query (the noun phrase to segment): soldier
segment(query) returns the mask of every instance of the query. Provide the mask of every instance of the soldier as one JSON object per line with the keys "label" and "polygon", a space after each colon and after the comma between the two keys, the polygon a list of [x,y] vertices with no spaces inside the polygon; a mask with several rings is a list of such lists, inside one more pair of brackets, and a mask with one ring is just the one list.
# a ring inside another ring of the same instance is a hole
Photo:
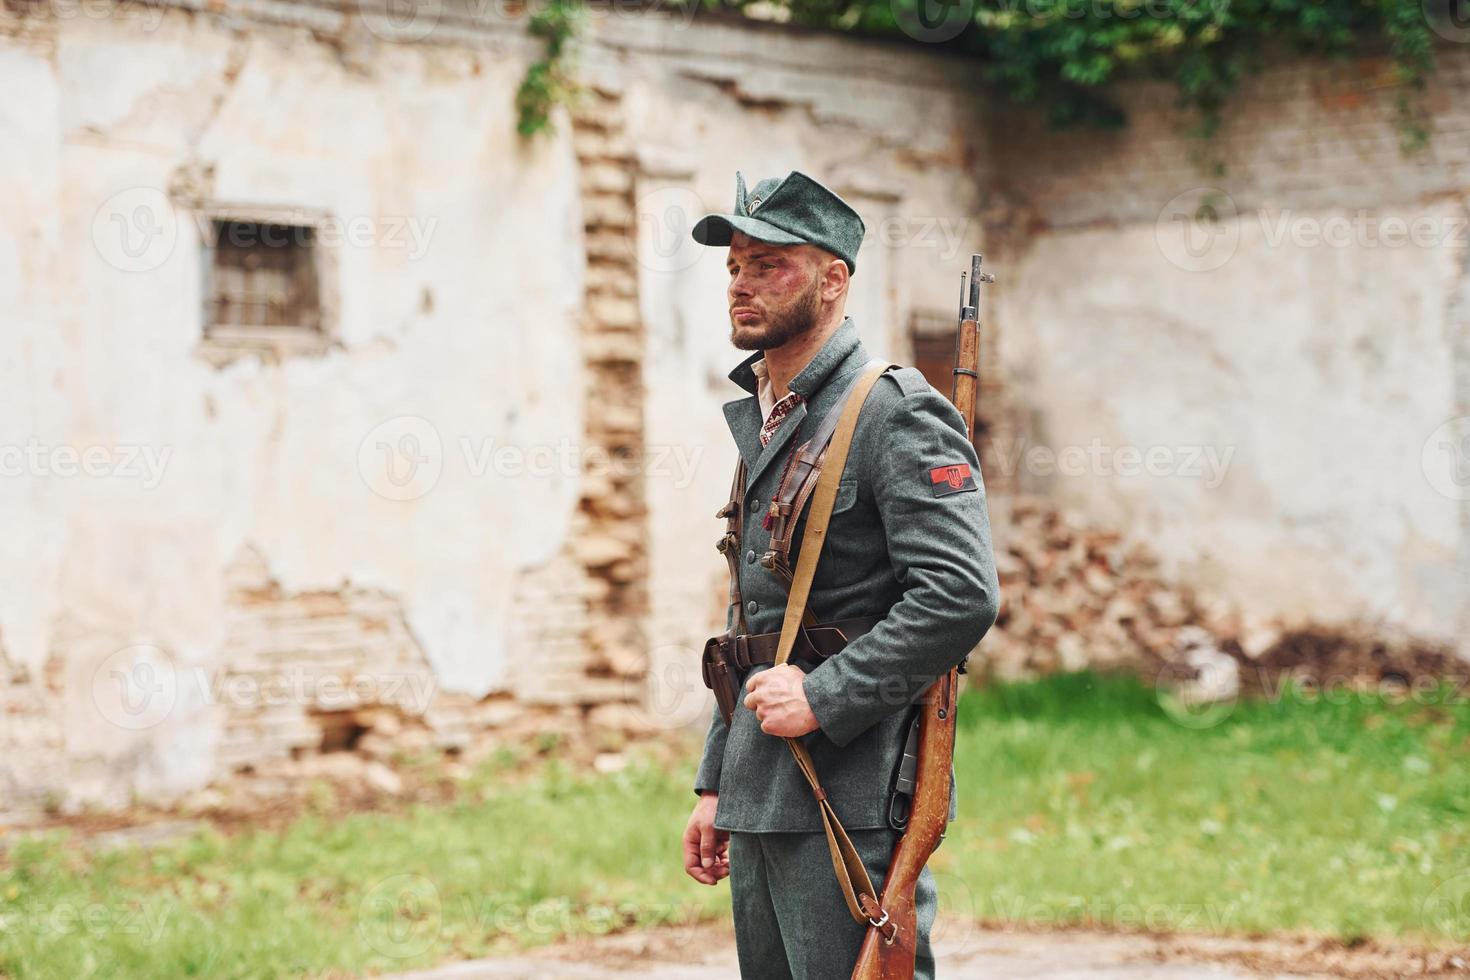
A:
{"label": "soldier", "polygon": [[[848,980],[865,933],[844,904],[813,795],[780,736],[802,737],[835,809],[879,890],[899,833],[889,823],[890,792],[917,694],[969,654],[996,618],[998,591],[980,466],[958,410],[913,367],[882,374],[865,402],[842,476],[808,606],[822,621],[863,620],[871,626],[809,672],[794,663],[756,665],[747,673],[729,726],[715,710],[694,784],[698,798],[683,838],[686,873],[709,886],[729,875],[741,975],[756,980]],[[844,306],[865,224],[839,195],[797,170],[783,178],[762,180],[748,193],[738,172],[734,213],[706,215],[691,232],[700,244],[728,247],[731,342],[750,354],[728,377],[751,395],[724,404],[724,412],[747,473],[739,501],[738,606],[726,626],[770,638],[780,635],[788,580],[760,561],[772,539],[764,520],[790,450],[806,439],[870,359]],[[933,878],[926,868],[916,891],[919,925],[916,977],[935,975],[928,939],[938,904]],[[797,522],[792,547],[800,544],[804,521]],[[948,815],[956,814],[952,787]]]}

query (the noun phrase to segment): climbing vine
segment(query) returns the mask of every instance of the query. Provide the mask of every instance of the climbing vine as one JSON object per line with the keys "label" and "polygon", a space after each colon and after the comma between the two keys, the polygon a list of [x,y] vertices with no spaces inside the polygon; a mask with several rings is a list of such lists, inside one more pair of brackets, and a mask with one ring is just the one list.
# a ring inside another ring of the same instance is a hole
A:
{"label": "climbing vine", "polygon": [[[1405,149],[1412,149],[1428,139],[1416,105],[1432,71],[1433,17],[1467,0],[675,0],[681,2],[867,35],[900,36],[975,56],[978,76],[1015,101],[1044,105],[1053,125],[1124,126],[1127,116],[1110,96],[1109,86],[1127,77],[1171,78],[1182,106],[1195,111],[1198,135],[1209,136],[1220,124],[1222,111],[1241,79],[1260,69],[1267,50],[1279,47],[1332,56],[1382,54],[1392,79],[1401,85],[1399,116]],[[560,52],[573,28],[572,0],[553,0],[532,27],[548,39],[548,60],[533,65],[522,87],[522,133],[545,129],[545,114],[567,83],[559,69]]]}
{"label": "climbing vine", "polygon": [[545,39],[546,55],[530,65],[517,92],[518,132],[526,138],[551,129],[550,113],[555,105],[568,102],[578,89],[568,62],[568,47],[576,34],[582,18],[582,9],[577,0],[551,0],[531,16],[528,29],[533,36]]}

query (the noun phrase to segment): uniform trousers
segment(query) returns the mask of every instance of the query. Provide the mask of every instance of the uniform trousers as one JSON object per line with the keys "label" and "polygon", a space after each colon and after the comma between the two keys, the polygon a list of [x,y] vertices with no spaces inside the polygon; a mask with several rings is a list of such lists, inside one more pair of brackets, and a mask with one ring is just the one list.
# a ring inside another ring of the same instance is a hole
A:
{"label": "uniform trousers", "polygon": [[[853,920],[835,876],[826,836],[819,832],[731,832],[729,843],[730,882],[738,959],[742,980],[849,980],[868,927]],[[926,866],[917,883],[915,898],[918,926],[915,980],[933,980],[936,971],[929,939],[939,903],[934,878]],[[899,833],[888,828],[849,830],[849,834],[879,894]]]}

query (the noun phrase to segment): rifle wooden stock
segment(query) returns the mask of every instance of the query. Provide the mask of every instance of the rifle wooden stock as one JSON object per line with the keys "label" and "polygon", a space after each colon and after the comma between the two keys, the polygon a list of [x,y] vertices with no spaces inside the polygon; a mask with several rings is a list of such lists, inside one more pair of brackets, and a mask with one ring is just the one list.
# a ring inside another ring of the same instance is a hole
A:
{"label": "rifle wooden stock", "polygon": [[853,980],[912,980],[915,968],[917,929],[915,894],[918,879],[930,855],[938,846],[947,822],[950,791],[950,776],[955,736],[955,710],[958,675],[954,668],[930,686],[920,709],[918,765],[912,809],[907,828],[895,848],[883,884],[880,904],[890,918],[883,928],[869,927],[852,975]]}
{"label": "rifle wooden stock", "polygon": [[[884,926],[869,926],[851,980],[913,980],[916,962],[917,917],[914,897],[918,879],[930,856],[939,845],[947,824],[955,735],[955,720],[959,677],[957,668],[952,668],[927,688],[920,705],[917,767],[911,812],[905,831],[895,847],[883,884],[879,905],[889,916]],[[951,399],[964,418],[966,432],[972,435],[980,364],[977,315],[979,282],[991,279],[979,272],[980,256],[974,256],[968,304],[962,300],[953,388]]]}

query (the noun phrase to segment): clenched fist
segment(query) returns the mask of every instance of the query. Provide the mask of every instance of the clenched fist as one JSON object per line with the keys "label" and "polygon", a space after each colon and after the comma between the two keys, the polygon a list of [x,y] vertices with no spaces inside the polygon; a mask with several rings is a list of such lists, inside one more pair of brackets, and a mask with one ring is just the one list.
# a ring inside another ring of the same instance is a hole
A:
{"label": "clenched fist", "polygon": [[801,669],[791,664],[781,664],[753,675],[746,685],[747,695],[743,703],[755,712],[763,732],[776,736],[799,737],[817,729],[819,724],[807,700],[802,683],[806,675]]}

